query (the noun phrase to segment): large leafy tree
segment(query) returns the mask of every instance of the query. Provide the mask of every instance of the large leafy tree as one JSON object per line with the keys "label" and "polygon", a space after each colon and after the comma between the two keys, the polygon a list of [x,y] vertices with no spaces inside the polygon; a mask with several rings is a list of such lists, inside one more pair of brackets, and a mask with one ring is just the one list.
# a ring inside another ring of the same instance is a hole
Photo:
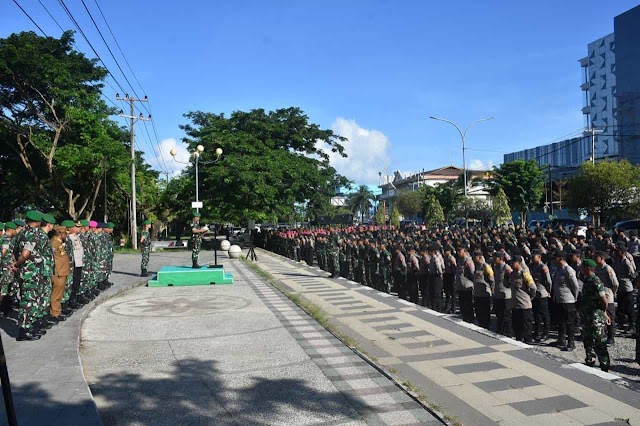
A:
{"label": "large leafy tree", "polygon": [[423,204],[425,200],[425,191],[406,191],[399,194],[397,198],[397,206],[399,211],[405,218],[410,217],[414,217],[423,210]]}
{"label": "large leafy tree", "polygon": [[365,185],[360,185],[355,192],[348,194],[348,204],[351,212],[354,214],[360,213],[361,221],[365,221],[364,220],[365,211],[367,213],[372,206],[371,199],[372,201],[375,197],[372,191]]}
{"label": "large leafy tree", "polygon": [[378,225],[386,225],[386,210],[382,204],[379,204],[377,208],[374,216],[375,224]]}
{"label": "large leafy tree", "polygon": [[497,194],[494,198],[492,208],[493,220],[496,225],[503,225],[510,221],[512,217],[511,212],[509,205],[507,196],[502,188],[498,188]]}
{"label": "large leafy tree", "polygon": [[[126,211],[130,195],[130,178],[128,172],[130,164],[128,132],[117,125],[110,117],[115,111],[107,106],[101,98],[102,82],[108,72],[94,60],[73,49],[73,32],[64,32],[60,38],[41,37],[32,32],[22,32],[0,40],[0,177],[3,183],[19,182],[23,195],[16,198],[19,202],[4,205],[11,213],[17,210],[36,207],[76,219],[105,213],[105,175],[109,219],[126,222]],[[146,168],[139,152],[138,159],[138,192],[142,201],[140,207],[144,211],[147,189],[155,190],[157,175]],[[7,191],[9,198],[16,199]]]}
{"label": "large leafy tree", "polygon": [[393,226],[397,228],[400,226],[400,213],[396,205],[394,205],[391,212],[389,221],[391,226]]}
{"label": "large leafy tree", "polygon": [[423,212],[425,225],[429,226],[433,226],[444,223],[445,217],[442,207],[439,202],[437,198],[432,194],[428,194],[424,200],[423,207]]}
{"label": "large leafy tree", "polygon": [[569,189],[569,206],[578,209],[582,209],[597,219],[598,224],[605,224],[610,217],[618,211],[623,210],[639,198],[637,189],[640,185],[640,169],[625,160],[620,162],[606,161],[599,162],[594,165],[589,162],[582,164],[578,174],[569,179],[568,185]]}
{"label": "large leafy tree", "polygon": [[533,160],[515,160],[515,161],[504,163],[494,169],[490,174],[490,178],[487,182],[495,194],[498,190],[501,187],[512,204],[510,206],[520,211],[521,223],[526,223],[526,216],[528,212],[535,209],[539,204],[544,193],[544,183],[543,174],[538,164]]}
{"label": "large leafy tree", "polygon": [[[186,133],[184,140],[193,151],[197,145],[203,145],[205,149],[200,162],[200,191],[206,213],[226,221],[239,222],[246,219],[265,220],[275,217],[290,217],[294,211],[296,203],[306,203],[313,199],[318,205],[335,195],[335,188],[346,186],[349,182],[329,165],[329,156],[321,147],[344,156],[343,138],[310,122],[300,108],[287,108],[269,112],[259,108],[248,112],[236,111],[229,116],[198,111],[185,114],[190,123],[180,126]],[[216,148],[223,148],[223,158],[215,164],[206,164],[212,158]],[[191,179],[194,173],[192,165],[183,173]],[[177,208],[185,211],[191,209],[188,204]]]}

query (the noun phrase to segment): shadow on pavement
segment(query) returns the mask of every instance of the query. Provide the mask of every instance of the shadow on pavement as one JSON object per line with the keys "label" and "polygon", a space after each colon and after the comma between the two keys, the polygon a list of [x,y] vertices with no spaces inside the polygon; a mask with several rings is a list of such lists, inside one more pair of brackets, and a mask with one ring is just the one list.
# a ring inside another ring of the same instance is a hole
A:
{"label": "shadow on pavement", "polygon": [[[58,391],[44,389],[38,384],[33,383],[18,385],[12,383],[12,392],[15,406],[17,421],[20,426],[38,425],[74,426],[78,425],[97,426],[95,411],[95,406],[88,395],[81,402],[73,403],[61,403],[53,398],[53,393]],[[4,403],[0,403],[0,425],[7,425],[5,406]],[[76,386],[70,384],[64,392],[76,393]]]}
{"label": "shadow on pavement", "polygon": [[[188,359],[173,363],[174,370],[171,374],[155,373],[157,377],[145,378],[138,374],[109,374],[97,378],[91,389],[99,404],[101,417],[105,425],[173,425],[177,424],[192,425],[208,424],[223,425],[267,425],[290,422],[289,424],[310,424],[308,416],[327,421],[339,419],[350,421],[360,419],[358,412],[371,411],[372,407],[365,406],[357,400],[338,392],[322,392],[310,387],[302,380],[287,378],[271,378],[259,377],[259,373],[248,373],[232,374],[234,383],[238,383],[238,376],[243,375],[241,388],[225,386],[224,378],[216,367],[216,362]],[[294,420],[294,416],[299,416],[299,421]]]}
{"label": "shadow on pavement", "polygon": [[0,316],[0,327],[9,337],[14,338],[18,337],[17,313],[16,309],[8,315],[4,316]]}

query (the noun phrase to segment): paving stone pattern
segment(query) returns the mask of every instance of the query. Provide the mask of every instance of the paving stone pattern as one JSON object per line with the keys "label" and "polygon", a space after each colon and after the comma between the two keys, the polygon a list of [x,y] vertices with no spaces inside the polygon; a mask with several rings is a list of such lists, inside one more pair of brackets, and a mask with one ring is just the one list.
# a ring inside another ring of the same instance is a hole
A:
{"label": "paving stone pattern", "polygon": [[607,375],[605,379],[574,368],[551,357],[539,354],[510,339],[493,337],[473,326],[463,326],[457,318],[437,313],[344,279],[329,279],[323,271],[294,262],[280,256],[260,250],[258,265],[289,288],[320,307],[343,332],[356,340],[363,350],[376,357],[381,366],[398,370],[398,378],[410,380],[431,400],[441,405],[445,413],[457,416],[463,424],[552,424],[556,425],[575,424],[591,425],[618,424],[640,425],[640,394],[631,389],[616,385],[614,375]]}

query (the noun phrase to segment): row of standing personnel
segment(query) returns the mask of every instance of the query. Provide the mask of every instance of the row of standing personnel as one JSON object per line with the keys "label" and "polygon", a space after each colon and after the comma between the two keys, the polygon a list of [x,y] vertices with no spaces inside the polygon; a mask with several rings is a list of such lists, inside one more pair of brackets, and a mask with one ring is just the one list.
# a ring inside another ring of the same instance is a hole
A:
{"label": "row of standing personnel", "polygon": [[[266,237],[265,248],[312,265],[315,259],[323,270],[386,292],[396,291],[400,297],[442,312],[454,313],[458,305],[463,320],[491,329],[491,312],[496,316],[495,331],[528,343],[547,341],[552,326],[558,331],[558,339],[554,344],[568,352],[575,348],[575,335],[581,325],[581,335],[587,349],[587,364],[592,365],[597,355],[604,370],[610,368],[606,346],[614,344],[617,323],[620,334],[635,338],[638,318],[634,302],[634,285],[637,281],[637,265],[640,242],[633,233],[629,238],[620,233],[615,244],[604,233],[598,232],[587,242],[586,237],[576,236],[556,241],[553,232],[547,235],[552,243],[530,245],[522,239],[507,250],[501,242],[494,245],[469,244],[469,241],[432,238],[428,241],[403,236],[402,241],[393,244],[397,232],[361,230],[355,232],[351,229],[272,233]],[[640,348],[637,344],[636,361],[640,362]],[[386,248],[393,243],[392,252]]]}
{"label": "row of standing personnel", "polygon": [[64,320],[75,311],[112,285],[109,280],[113,265],[114,247],[112,237],[114,224],[86,220],[74,221],[66,220],[57,225],[52,215],[33,210],[26,213],[24,220],[18,219],[1,224],[0,240],[2,249],[0,268],[0,311],[7,316],[17,307],[17,321],[19,329],[17,340],[22,341],[38,340],[53,326]]}

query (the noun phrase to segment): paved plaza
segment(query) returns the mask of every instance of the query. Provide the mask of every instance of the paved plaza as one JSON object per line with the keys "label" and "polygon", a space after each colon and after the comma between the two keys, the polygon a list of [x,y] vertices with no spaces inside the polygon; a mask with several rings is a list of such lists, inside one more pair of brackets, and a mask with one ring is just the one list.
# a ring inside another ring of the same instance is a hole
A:
{"label": "paved plaza", "polygon": [[[82,329],[81,356],[86,377],[105,425],[411,425],[442,424],[394,383],[348,348],[309,316],[238,260],[232,261],[224,257],[225,270],[234,274],[234,285],[152,288],[140,287],[104,302],[89,314]],[[182,253],[180,260],[186,264],[190,254]]]}
{"label": "paved plaza", "polygon": [[358,347],[403,381],[408,381],[430,401],[441,407],[443,412],[455,416],[462,424],[475,425],[493,424],[534,425],[546,424],[569,425],[640,424],[640,398],[638,383],[579,364],[564,361],[507,338],[497,336],[478,327],[463,323],[455,316],[441,314],[343,279],[329,279],[324,272],[260,250],[258,265],[291,291],[299,294],[322,309],[341,332],[356,340]]}

